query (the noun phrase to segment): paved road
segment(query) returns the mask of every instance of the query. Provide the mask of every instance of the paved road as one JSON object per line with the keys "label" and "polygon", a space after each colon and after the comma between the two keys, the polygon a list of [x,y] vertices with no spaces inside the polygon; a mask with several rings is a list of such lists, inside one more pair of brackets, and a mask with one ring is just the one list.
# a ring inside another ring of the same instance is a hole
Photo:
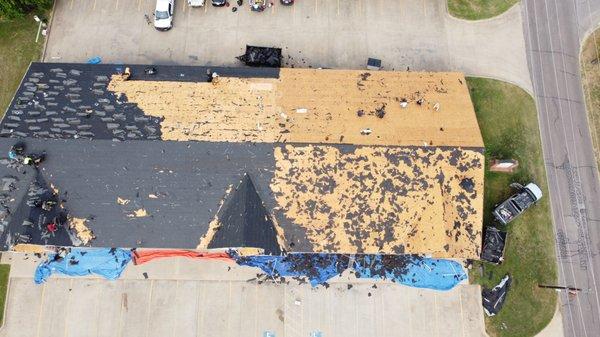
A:
{"label": "paved road", "polygon": [[564,328],[567,336],[597,336],[600,332],[600,240],[600,187],[587,120],[584,96],[579,68],[580,38],[592,27],[595,16],[593,9],[600,8],[600,0],[523,0],[524,30],[529,64],[539,112],[539,119],[554,219],[560,283],[584,289],[578,296],[572,298],[563,293],[560,298],[563,311]]}

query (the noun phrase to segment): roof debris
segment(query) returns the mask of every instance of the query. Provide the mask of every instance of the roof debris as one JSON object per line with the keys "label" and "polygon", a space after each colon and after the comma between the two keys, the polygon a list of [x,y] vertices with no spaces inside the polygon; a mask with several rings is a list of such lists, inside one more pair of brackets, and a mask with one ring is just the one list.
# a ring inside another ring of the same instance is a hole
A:
{"label": "roof debris", "polygon": [[92,231],[87,227],[88,219],[86,218],[80,218],[72,216],[68,216],[67,221],[68,227],[74,231],[76,236],[80,240],[83,245],[89,244],[95,237]]}

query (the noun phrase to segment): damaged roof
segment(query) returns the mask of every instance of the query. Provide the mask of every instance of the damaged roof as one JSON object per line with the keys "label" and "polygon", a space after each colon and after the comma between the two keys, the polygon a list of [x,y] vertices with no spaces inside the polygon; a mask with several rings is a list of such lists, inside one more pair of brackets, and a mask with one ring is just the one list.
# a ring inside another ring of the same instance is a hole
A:
{"label": "damaged roof", "polygon": [[[483,203],[483,144],[463,76],[457,73],[410,73],[316,70],[155,66],[157,75],[144,74],[145,66],[130,66],[133,75],[126,81],[119,74],[125,66],[32,63],[0,127],[0,147],[7,151],[17,138],[25,138],[30,151],[46,151],[47,157],[37,176],[55,191],[66,217],[64,231],[43,235],[46,219],[33,222],[42,233],[31,238],[37,243],[58,244],[56,237],[69,238],[73,244],[88,244],[94,246],[197,248],[255,246],[275,255],[280,251],[348,253],[427,254],[435,257],[478,258],[480,252]],[[35,207],[16,214],[9,214],[4,220],[5,229],[0,240],[7,249],[24,230],[23,221],[32,218]],[[208,73],[217,72],[220,76],[217,83],[208,83]],[[22,179],[38,179],[30,168]],[[17,192],[23,194],[29,183],[24,180]],[[3,165],[6,177],[17,172]]]}

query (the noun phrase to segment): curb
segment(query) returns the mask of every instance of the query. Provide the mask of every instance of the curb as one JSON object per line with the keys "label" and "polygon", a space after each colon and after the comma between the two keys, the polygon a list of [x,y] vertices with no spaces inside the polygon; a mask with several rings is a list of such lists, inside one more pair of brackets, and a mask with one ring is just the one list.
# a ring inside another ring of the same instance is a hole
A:
{"label": "curb", "polygon": [[44,44],[40,60],[41,62],[45,62],[45,61],[47,46],[50,35],[49,36],[53,22],[56,4],[58,0],[54,0],[52,8],[50,12],[50,20],[48,23],[47,29],[47,33],[44,39]]}
{"label": "curb", "polygon": [[473,23],[483,22],[493,20],[501,17],[512,10],[515,6],[520,6],[522,2],[522,0],[520,0],[503,12],[495,16],[489,18],[470,20],[472,19],[466,19],[457,17],[453,15],[449,12],[448,1],[450,0],[446,0],[445,3],[445,11],[448,16],[453,19],[466,22]]}

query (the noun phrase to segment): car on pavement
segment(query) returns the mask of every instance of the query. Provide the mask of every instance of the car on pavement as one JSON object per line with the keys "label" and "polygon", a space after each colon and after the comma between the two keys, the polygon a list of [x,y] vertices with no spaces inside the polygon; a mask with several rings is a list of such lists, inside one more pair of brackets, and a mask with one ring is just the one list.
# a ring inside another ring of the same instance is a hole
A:
{"label": "car on pavement", "polygon": [[158,30],[165,31],[171,29],[173,25],[173,20],[174,0],[157,0],[156,5],[154,16],[154,27]]}
{"label": "car on pavement", "polygon": [[205,2],[205,0],[187,0],[190,7],[200,7],[204,6]]}
{"label": "car on pavement", "polygon": [[294,2],[294,0],[280,0],[280,2],[283,6],[284,5],[288,6],[293,4]]}
{"label": "car on pavement", "polygon": [[216,7],[221,7],[226,5],[227,1],[225,0],[212,0],[212,5]]}

